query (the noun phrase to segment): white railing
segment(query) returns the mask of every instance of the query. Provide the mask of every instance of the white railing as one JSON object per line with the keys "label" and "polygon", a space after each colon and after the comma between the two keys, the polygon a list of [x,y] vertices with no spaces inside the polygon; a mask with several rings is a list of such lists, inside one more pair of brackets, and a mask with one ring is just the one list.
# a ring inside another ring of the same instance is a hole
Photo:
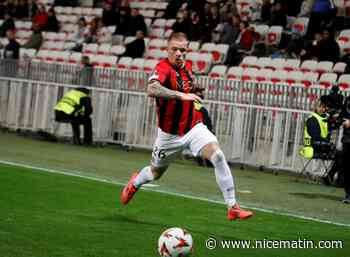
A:
{"label": "white railing", "polygon": [[[302,144],[303,130],[303,124],[308,112],[302,110],[237,103],[229,101],[206,100],[205,105],[211,115],[217,137],[228,159],[233,162],[276,169],[289,170],[297,172],[301,170],[302,160],[298,153]],[[151,148],[156,135],[156,112],[154,100],[150,98],[143,92],[132,90],[89,87],[92,91],[93,117],[93,133],[95,141],[112,142],[134,147]],[[71,136],[71,129],[69,124],[61,124],[54,121],[54,114],[53,107],[62,96],[64,92],[76,86],[56,83],[0,77],[0,125],[12,129],[22,129],[36,131],[41,130],[60,136]]]}

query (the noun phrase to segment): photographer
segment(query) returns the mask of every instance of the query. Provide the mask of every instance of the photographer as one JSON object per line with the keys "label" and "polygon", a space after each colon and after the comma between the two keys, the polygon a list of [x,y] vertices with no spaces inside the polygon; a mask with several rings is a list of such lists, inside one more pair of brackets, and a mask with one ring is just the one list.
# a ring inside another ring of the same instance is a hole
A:
{"label": "photographer", "polygon": [[349,170],[350,164],[350,112],[350,96],[348,97],[347,97],[343,106],[342,114],[344,119],[343,125],[344,131],[342,139],[343,146],[342,163],[342,169],[344,176],[344,183],[345,197],[343,201],[343,203],[345,203],[349,204],[350,202],[350,174],[348,168]]}

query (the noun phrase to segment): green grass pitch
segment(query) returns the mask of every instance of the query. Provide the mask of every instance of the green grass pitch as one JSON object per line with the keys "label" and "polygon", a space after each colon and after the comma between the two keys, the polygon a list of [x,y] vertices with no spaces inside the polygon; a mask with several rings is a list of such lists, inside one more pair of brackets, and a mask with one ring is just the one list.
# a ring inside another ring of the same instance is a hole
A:
{"label": "green grass pitch", "polygon": [[[113,184],[41,171],[2,164],[0,168],[0,257],[141,257],[157,257],[157,239],[164,229],[175,226],[185,228],[192,234],[194,241],[194,257],[214,256],[223,257],[244,257],[251,256],[286,257],[297,256],[314,257],[349,256],[350,231],[348,227],[327,224],[280,215],[256,211],[256,215],[251,220],[228,222],[225,217],[226,213],[223,205],[187,198],[141,190],[127,207],[119,206],[118,197],[121,187]],[[207,250],[204,243],[211,235],[219,240],[227,239],[242,240],[284,239],[295,240],[299,238],[317,241],[322,240],[343,240],[343,249],[225,249]]]}

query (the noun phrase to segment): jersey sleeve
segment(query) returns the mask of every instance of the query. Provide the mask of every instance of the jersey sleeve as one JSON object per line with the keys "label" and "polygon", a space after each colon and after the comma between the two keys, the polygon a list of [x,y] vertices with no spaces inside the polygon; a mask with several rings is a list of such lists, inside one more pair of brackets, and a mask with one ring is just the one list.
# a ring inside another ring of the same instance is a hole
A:
{"label": "jersey sleeve", "polygon": [[149,78],[148,82],[150,82],[156,80],[160,82],[160,84],[164,85],[165,82],[170,74],[170,70],[168,66],[161,62],[157,64],[152,74]]}

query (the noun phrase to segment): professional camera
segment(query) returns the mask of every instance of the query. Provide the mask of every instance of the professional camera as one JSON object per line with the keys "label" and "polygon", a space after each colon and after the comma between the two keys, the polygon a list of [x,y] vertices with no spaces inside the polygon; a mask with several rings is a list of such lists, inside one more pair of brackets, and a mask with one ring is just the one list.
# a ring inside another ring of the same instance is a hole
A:
{"label": "professional camera", "polygon": [[344,116],[345,115],[344,110],[345,109],[343,105],[344,99],[344,97],[340,91],[338,86],[333,86],[329,94],[327,95],[321,96],[321,100],[322,98],[326,99],[324,101],[329,109],[328,111],[329,119],[328,118],[329,125],[331,129],[336,129],[340,127],[343,122]]}

